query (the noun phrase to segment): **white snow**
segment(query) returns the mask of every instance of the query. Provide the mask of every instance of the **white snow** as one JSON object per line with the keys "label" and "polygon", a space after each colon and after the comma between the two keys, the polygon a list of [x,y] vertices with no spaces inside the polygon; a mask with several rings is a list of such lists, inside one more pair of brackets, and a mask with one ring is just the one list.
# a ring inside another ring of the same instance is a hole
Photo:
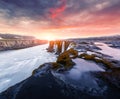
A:
{"label": "white snow", "polygon": [[19,82],[29,77],[30,76],[31,76],[32,71],[37,68],[42,64],[46,62],[52,62],[56,60],[56,56],[54,54],[50,53],[49,53],[45,50],[48,46],[48,44],[44,44],[46,45],[41,45],[29,48],[19,50],[15,50],[11,51],[0,52],[0,92],[4,91],[5,90],[11,86],[14,85]]}
{"label": "white snow", "polygon": [[100,67],[96,64],[92,62],[88,61],[78,58],[77,58],[73,60],[76,64],[71,70],[64,74],[55,74],[55,76],[59,77],[59,78],[67,83],[68,83],[75,87],[81,89],[79,90],[84,90],[91,91],[96,90],[100,92],[101,90],[101,93],[104,89],[105,91],[106,86],[105,86],[101,88],[98,83],[96,78],[92,76],[90,72],[99,71],[106,71]]}
{"label": "white snow", "polygon": [[98,51],[102,53],[110,56],[114,58],[112,59],[120,60],[120,49],[113,48],[108,46],[107,44],[99,42],[94,43],[98,46],[97,47],[101,48],[103,50]]}
{"label": "white snow", "polygon": [[72,78],[78,80],[81,76],[83,73],[93,71],[105,71],[96,64],[92,62],[87,61],[82,59],[77,58],[77,59],[72,60],[77,64],[69,71],[69,76],[74,77]]}
{"label": "white snow", "polygon": [[95,52],[88,51],[86,52],[88,55],[97,54]]}

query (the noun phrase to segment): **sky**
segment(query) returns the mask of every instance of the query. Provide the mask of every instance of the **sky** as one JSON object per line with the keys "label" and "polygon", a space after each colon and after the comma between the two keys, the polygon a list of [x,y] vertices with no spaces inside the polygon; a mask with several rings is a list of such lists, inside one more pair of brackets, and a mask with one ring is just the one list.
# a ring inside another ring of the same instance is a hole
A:
{"label": "sky", "polygon": [[41,39],[54,38],[70,38],[87,37],[100,36],[115,35],[120,34],[120,0],[0,0],[0,33],[9,33],[13,34],[30,35],[34,36]]}

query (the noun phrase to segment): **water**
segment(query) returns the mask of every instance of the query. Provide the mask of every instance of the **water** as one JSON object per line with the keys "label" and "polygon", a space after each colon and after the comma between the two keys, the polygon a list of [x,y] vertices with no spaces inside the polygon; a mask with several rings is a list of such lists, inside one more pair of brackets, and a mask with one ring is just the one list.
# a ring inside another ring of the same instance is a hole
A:
{"label": "water", "polygon": [[103,69],[98,65],[92,62],[88,61],[78,58],[77,58],[73,60],[76,64],[70,71],[66,72],[63,74],[55,74],[55,76],[56,76],[65,82],[70,84],[72,86],[76,88],[81,90],[82,91],[90,92],[92,94],[98,94],[102,93],[106,90],[106,86],[104,85],[100,85],[101,81],[94,76],[93,75],[91,72],[102,72],[106,70]]}
{"label": "water", "polygon": [[15,50],[3,52],[0,53],[0,92],[4,91],[5,90],[11,86],[16,84],[17,83],[29,77],[30,76],[31,76],[33,70],[37,68],[42,64],[48,62],[54,62],[56,60],[56,56],[53,54],[47,52],[46,49],[48,46],[48,44],[44,44],[46,45],[41,45],[29,48],[17,50]]}
{"label": "water", "polygon": [[[48,46],[47,44],[43,45],[42,45],[25,49],[17,50],[2,52],[0,54],[0,91],[1,92],[21,81],[31,76],[32,71],[37,68],[42,64],[48,62],[53,62],[56,60],[56,56],[54,54],[50,53],[47,52],[46,49]],[[67,83],[71,84],[71,85],[80,89],[83,90],[94,91],[92,90],[102,91],[106,88],[105,86],[101,87],[100,87],[98,83],[98,79],[95,78],[90,72],[104,71],[103,69],[96,64],[95,63],[83,60],[83,59],[78,58],[73,60],[76,64],[70,71],[68,71],[64,74],[55,73],[55,76],[58,77],[63,80]]]}

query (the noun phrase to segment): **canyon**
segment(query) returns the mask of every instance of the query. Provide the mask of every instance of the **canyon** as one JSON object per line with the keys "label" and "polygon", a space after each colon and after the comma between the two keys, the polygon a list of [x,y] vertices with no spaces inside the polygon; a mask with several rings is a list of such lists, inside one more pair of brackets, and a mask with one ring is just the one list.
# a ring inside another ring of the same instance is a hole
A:
{"label": "canyon", "polygon": [[28,40],[30,39],[1,39],[0,42],[0,51],[12,50],[26,48],[34,46],[44,44],[48,42],[45,40],[32,39]]}

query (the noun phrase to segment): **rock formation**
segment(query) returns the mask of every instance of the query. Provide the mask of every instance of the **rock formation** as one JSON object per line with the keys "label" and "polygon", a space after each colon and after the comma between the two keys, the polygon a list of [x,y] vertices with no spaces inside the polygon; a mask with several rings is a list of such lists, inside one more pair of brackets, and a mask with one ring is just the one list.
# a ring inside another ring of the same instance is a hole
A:
{"label": "rock formation", "polygon": [[57,63],[61,65],[66,69],[69,69],[75,65],[74,61],[73,63],[71,56],[70,58],[70,54],[69,51],[65,51],[59,55],[56,62]]}
{"label": "rock formation", "polygon": [[5,91],[1,93],[0,94],[0,99],[89,99],[87,98],[94,99],[98,97],[94,96],[88,94],[84,92],[84,93],[76,88],[75,88],[68,83],[62,80],[52,72],[50,68],[51,66],[51,64],[49,63],[45,63],[47,64],[43,64],[42,68],[41,65],[38,69],[37,68],[34,72],[32,76],[21,82],[11,87]]}
{"label": "rock formation", "polygon": [[38,45],[47,43],[47,41],[43,40],[26,40],[12,39],[13,40],[7,39],[9,40],[0,40],[0,51],[8,50],[19,49],[30,47]]}

